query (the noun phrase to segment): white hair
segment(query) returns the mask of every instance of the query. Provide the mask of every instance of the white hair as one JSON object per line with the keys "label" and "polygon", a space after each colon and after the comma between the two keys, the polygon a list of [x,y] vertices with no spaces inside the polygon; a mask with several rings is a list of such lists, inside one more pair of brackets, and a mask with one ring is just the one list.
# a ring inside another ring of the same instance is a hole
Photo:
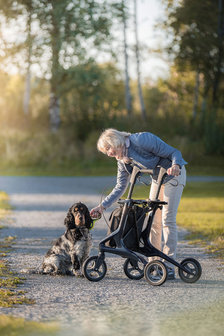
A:
{"label": "white hair", "polygon": [[126,138],[132,133],[118,131],[118,130],[110,128],[111,129],[106,129],[100,136],[97,143],[97,149],[105,154],[106,154],[107,150],[106,149],[107,147],[111,147],[115,149],[122,147],[126,144],[125,143]]}

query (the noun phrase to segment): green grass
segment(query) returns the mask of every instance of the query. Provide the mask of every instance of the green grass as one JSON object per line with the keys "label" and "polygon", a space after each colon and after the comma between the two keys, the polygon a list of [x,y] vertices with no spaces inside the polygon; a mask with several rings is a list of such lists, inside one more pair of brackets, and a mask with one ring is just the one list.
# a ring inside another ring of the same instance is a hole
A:
{"label": "green grass", "polygon": [[[97,158],[83,158],[71,160],[70,161],[66,160],[58,162],[50,161],[44,164],[39,163],[37,164],[33,164],[29,163],[28,165],[17,164],[9,162],[0,162],[0,175],[7,176],[101,176],[116,175],[117,171],[116,159],[109,158],[102,154]],[[187,167],[187,171],[188,175],[224,176],[224,171],[223,167],[224,165],[224,157],[204,157],[200,162],[195,164],[191,162]]]}
{"label": "green grass", "polygon": [[83,159],[66,162],[61,163],[53,162],[43,165],[31,165],[27,166],[7,164],[0,163],[0,175],[5,176],[105,176],[116,175],[117,169],[115,160],[102,156],[102,159],[97,160],[93,160]]}
{"label": "green grass", "polygon": [[[15,237],[5,237],[4,239],[0,238],[0,288],[1,286],[0,293],[0,307],[11,307],[12,305],[26,303],[33,303],[33,301],[26,298],[24,291],[17,290],[17,286],[23,282],[23,279],[19,277],[11,271],[9,265],[7,261],[7,253],[11,249],[14,242]],[[0,191],[0,222],[2,222],[5,216],[9,213],[10,209],[9,200],[8,195],[4,192]],[[0,228],[4,227],[1,224]]]}
{"label": "green grass", "polygon": [[22,318],[16,318],[11,316],[5,315],[0,315],[0,322],[1,336],[23,336],[30,335],[34,336],[49,335],[56,335],[59,329],[58,325],[55,323],[44,323],[31,321],[27,321]]}
{"label": "green grass", "polygon": [[178,210],[177,221],[178,225],[187,229],[190,231],[187,237],[189,239],[200,242],[211,252],[224,259],[224,183],[189,183],[185,190]]}
{"label": "green grass", "polygon": [[9,199],[7,194],[5,192],[1,191],[0,192],[0,229],[2,226],[1,222],[2,220],[6,215],[11,208],[11,207],[8,202]]}
{"label": "green grass", "polygon": [[[214,183],[203,183],[191,182],[193,183],[188,183],[184,190],[178,211],[177,218],[177,224],[189,231],[187,238],[194,242],[198,242],[202,244],[211,252],[224,259],[224,182]],[[149,187],[143,186],[136,186],[133,196],[135,198],[148,198]]]}
{"label": "green grass", "polygon": [[7,255],[11,248],[14,241],[15,237],[7,237],[0,240],[0,307],[10,307],[14,305],[23,304],[23,303],[30,304],[34,303],[34,301],[26,298],[24,291],[18,290],[17,287],[19,284],[23,283],[23,279],[17,276],[15,273],[11,271],[9,265],[7,261]]}

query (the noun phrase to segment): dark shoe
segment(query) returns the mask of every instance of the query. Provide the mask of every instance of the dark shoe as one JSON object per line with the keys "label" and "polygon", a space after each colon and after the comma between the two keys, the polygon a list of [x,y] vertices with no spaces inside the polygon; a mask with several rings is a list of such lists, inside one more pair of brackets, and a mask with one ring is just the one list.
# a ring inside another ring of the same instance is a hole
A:
{"label": "dark shoe", "polygon": [[175,270],[173,268],[167,267],[167,280],[175,280]]}

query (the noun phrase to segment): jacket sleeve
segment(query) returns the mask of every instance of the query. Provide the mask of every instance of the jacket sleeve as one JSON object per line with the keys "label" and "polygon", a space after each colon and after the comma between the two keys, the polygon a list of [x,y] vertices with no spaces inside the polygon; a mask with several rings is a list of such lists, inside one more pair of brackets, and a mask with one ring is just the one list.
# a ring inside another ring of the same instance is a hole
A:
{"label": "jacket sleeve", "polygon": [[117,163],[117,179],[116,184],[111,193],[105,198],[101,204],[104,208],[108,208],[109,207],[121,197],[125,192],[127,188],[130,176],[125,167],[124,163],[118,160]]}
{"label": "jacket sleeve", "polygon": [[172,161],[172,165],[177,164],[181,166],[179,167],[182,167],[184,160],[183,160],[181,152],[175,148],[169,145],[155,135],[149,132],[143,132],[145,133],[140,133],[137,138],[137,142],[141,149],[145,151],[150,152],[162,158],[167,158],[171,160]]}

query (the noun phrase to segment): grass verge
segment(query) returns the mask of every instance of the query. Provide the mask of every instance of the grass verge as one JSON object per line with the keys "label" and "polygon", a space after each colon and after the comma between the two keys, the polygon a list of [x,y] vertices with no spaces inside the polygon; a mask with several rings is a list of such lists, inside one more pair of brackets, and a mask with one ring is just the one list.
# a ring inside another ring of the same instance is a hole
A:
{"label": "grass verge", "polygon": [[44,323],[31,321],[27,321],[21,318],[17,318],[10,316],[4,315],[0,315],[0,322],[1,336],[23,336],[30,335],[34,336],[45,335],[56,335],[58,331],[58,326],[54,323]]}
{"label": "grass verge", "polygon": [[189,232],[187,239],[197,242],[205,246],[209,253],[213,253],[218,257],[224,259],[224,187],[224,183],[189,183],[184,191],[178,212],[177,218],[177,222],[179,226],[186,228]]}
{"label": "grass verge", "polygon": [[[35,302],[27,298],[24,291],[18,289],[17,286],[22,283],[24,279],[19,277],[13,272],[10,269],[9,264],[7,261],[7,254],[12,247],[15,237],[7,237],[0,240],[0,307],[11,307],[15,305],[24,304],[31,304]],[[0,331],[1,336],[10,336],[39,335],[56,335],[59,329],[58,325],[55,323],[42,323],[30,321],[27,321],[21,318],[16,318],[11,316],[5,315],[0,315]],[[8,202],[8,197],[6,193],[0,191],[0,223],[1,223],[3,219],[8,213],[10,209],[10,206]],[[1,229],[4,225],[0,225]]]}
{"label": "grass verge", "polygon": [[116,162],[105,156],[102,156],[102,159],[91,159],[73,160],[61,162],[51,162],[47,164],[43,165],[40,164],[36,165],[27,165],[29,166],[22,165],[18,165],[7,163],[0,163],[0,175],[5,176],[107,176],[116,175],[117,168],[116,167]]}
{"label": "grass verge", "polygon": [[10,206],[8,202],[8,196],[5,192],[1,191],[0,192],[0,230],[3,226],[1,224],[1,220],[6,216],[11,207]]}
{"label": "grass verge", "polygon": [[[11,162],[0,162],[0,175],[9,176],[105,176],[116,175],[117,169],[116,160],[102,154],[93,159],[91,155],[77,159],[73,159],[60,161],[54,161],[52,160],[48,162],[35,164],[31,163],[26,164]],[[206,156],[198,162],[190,164],[187,168],[188,175],[223,176],[224,174],[223,168],[224,162],[224,158],[219,156],[209,157],[211,156]]]}
{"label": "grass verge", "polygon": [[[26,298],[24,292],[16,289],[18,284],[22,283],[23,279],[19,277],[11,271],[7,259],[7,253],[12,247],[15,237],[5,237],[4,239],[0,238],[0,307],[10,307],[15,304],[29,303],[33,303],[33,301]],[[2,219],[6,216],[10,209],[10,206],[8,202],[8,196],[5,192],[0,192],[0,222],[2,222]],[[0,227],[3,228],[2,224]]]}
{"label": "grass verge", "polygon": [[22,283],[24,279],[19,277],[13,272],[10,269],[9,265],[7,261],[7,254],[12,246],[15,237],[8,237],[0,240],[0,288],[0,307],[10,307],[16,304],[24,304],[22,303],[31,304],[35,302],[25,297],[25,292],[17,289],[17,286]]}
{"label": "grass verge", "polygon": [[[12,305],[26,303],[30,304],[34,302],[26,297],[24,291],[18,290],[17,286],[23,282],[23,279],[18,277],[15,273],[10,270],[9,264],[7,260],[7,254],[12,247],[15,237],[7,237],[3,238],[0,238],[0,307],[11,307]],[[1,191],[0,194],[0,223],[7,214],[10,210],[10,206],[8,200],[8,195]],[[0,228],[4,227],[0,224]]]}

